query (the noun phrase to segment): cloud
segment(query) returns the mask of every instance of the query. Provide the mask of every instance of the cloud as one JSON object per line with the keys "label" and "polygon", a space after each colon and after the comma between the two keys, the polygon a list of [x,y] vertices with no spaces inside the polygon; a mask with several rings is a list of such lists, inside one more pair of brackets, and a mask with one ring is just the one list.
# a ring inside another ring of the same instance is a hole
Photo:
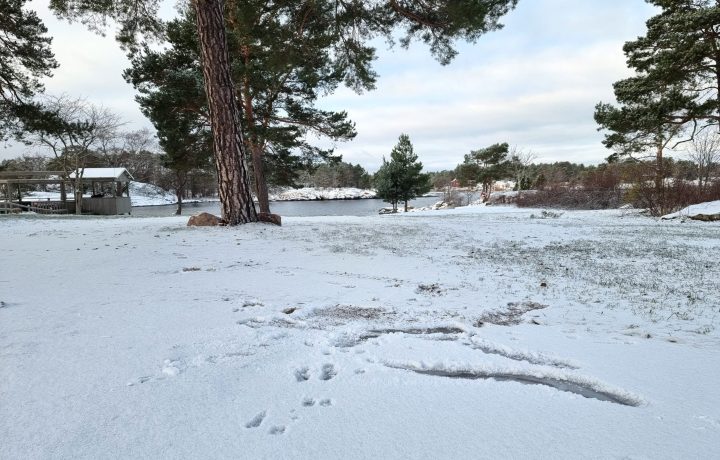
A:
{"label": "cloud", "polygon": [[354,142],[340,145],[337,153],[342,153],[347,161],[367,163],[372,169],[380,165],[382,155],[387,155],[401,133],[409,133],[424,164],[451,169],[470,150],[503,141],[531,150],[548,160],[599,162],[607,155],[593,119],[594,105],[601,100],[612,101],[611,83],[628,74],[621,51],[615,43],[600,43],[577,49],[553,48],[519,58],[496,57],[481,64],[475,63],[469,58],[457,68],[449,67],[434,71],[419,67],[380,79],[377,90],[368,94],[357,96],[343,90],[323,102],[334,108],[346,108],[357,125],[359,134]]}

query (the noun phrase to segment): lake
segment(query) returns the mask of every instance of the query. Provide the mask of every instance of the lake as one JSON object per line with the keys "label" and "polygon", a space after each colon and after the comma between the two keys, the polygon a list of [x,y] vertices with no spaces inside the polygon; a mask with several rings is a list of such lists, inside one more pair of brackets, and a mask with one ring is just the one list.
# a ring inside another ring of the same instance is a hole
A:
{"label": "lake", "polygon": [[[379,199],[358,199],[356,200],[332,200],[310,201],[277,201],[270,204],[271,211],[282,216],[362,216],[377,215],[380,209],[390,205]],[[132,215],[136,217],[152,217],[173,216],[177,205],[164,205],[162,206],[132,207]],[[206,202],[202,203],[183,203],[183,215],[192,215],[202,212],[208,212],[216,215],[220,215],[220,206],[218,202]],[[429,196],[409,201],[409,205],[415,207],[423,207],[432,205],[441,200],[442,196]]]}

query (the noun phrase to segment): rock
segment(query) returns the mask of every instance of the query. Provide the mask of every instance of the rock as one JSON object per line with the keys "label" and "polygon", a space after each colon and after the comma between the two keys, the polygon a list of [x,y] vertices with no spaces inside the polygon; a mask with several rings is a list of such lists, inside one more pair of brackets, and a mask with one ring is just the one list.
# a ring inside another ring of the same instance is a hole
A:
{"label": "rock", "polygon": [[212,214],[204,212],[194,216],[191,216],[186,226],[215,226],[224,225],[225,223],[222,219]]}
{"label": "rock", "polygon": [[720,221],[720,213],[716,213],[718,214],[695,214],[697,215],[688,216],[690,219],[703,221],[707,222],[716,221]]}
{"label": "rock", "polygon": [[261,222],[270,223],[279,226],[281,226],[281,216],[277,214],[269,213],[264,213],[260,212],[262,213],[258,213],[258,221]]}

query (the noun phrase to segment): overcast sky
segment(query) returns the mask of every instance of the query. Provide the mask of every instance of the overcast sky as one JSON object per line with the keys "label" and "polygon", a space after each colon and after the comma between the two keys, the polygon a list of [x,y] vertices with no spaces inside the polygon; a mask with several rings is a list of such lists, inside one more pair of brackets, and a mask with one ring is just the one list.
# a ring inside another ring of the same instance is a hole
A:
{"label": "overcast sky", "polygon": [[[379,48],[376,69],[380,75],[376,90],[360,95],[343,88],[320,102],[324,108],[345,109],[356,123],[358,135],[352,142],[338,144],[335,149],[347,161],[360,164],[373,172],[388,154],[402,132],[409,134],[419,156],[428,170],[452,169],[470,151],[498,142],[506,142],[522,150],[534,152],[539,161],[569,161],[589,164],[601,162],[609,153],[600,142],[602,138],[593,119],[594,105],[600,101],[612,101],[612,82],[630,75],[622,51],[623,43],[645,33],[645,22],[655,11],[642,0],[520,0],[517,8],[504,18],[505,29],[484,36],[476,44],[459,44],[460,55],[448,66],[439,66],[423,44],[415,44],[408,50]],[[46,83],[47,93],[86,97],[91,102],[111,108],[128,121],[127,130],[153,126],[140,112],[134,100],[134,90],[120,76],[129,63],[111,36],[100,37],[89,32],[80,24],[69,24],[57,20],[47,11],[47,1],[32,1],[29,7],[38,11],[53,37],[53,49],[60,66]],[[30,151],[26,147],[13,146],[0,151],[0,159],[13,157]]]}

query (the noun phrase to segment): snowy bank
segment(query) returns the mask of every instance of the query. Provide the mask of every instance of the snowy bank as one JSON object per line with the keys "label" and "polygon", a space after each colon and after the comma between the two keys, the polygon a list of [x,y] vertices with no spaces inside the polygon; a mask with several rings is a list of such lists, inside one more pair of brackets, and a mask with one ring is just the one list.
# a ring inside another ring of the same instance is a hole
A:
{"label": "snowy bank", "polygon": [[152,184],[132,181],[129,187],[132,206],[146,206],[169,205],[177,203],[176,195]]}
{"label": "snowy bank", "polygon": [[689,206],[677,212],[662,216],[663,219],[688,218],[698,220],[713,221],[720,220],[720,200],[716,201],[702,203]]}
{"label": "snowy bank", "polygon": [[271,201],[299,201],[322,200],[341,200],[364,199],[371,199],[376,198],[376,192],[373,190],[353,188],[321,188],[308,187],[299,189],[289,188],[284,188],[271,193],[269,197]]}

